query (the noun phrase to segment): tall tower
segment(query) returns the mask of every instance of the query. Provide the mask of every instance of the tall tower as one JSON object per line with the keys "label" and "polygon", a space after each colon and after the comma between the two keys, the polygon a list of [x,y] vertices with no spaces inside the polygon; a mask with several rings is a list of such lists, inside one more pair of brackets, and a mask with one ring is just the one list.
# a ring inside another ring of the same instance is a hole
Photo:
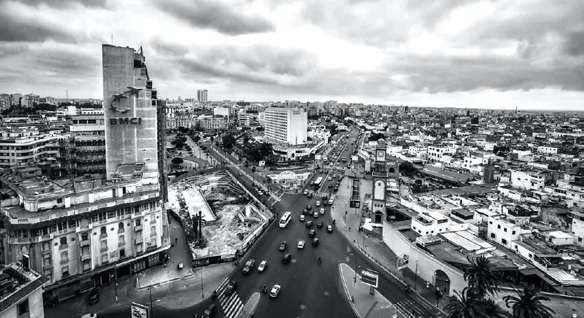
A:
{"label": "tall tower", "polygon": [[121,171],[117,168],[122,164],[144,163],[143,176],[147,178],[159,178],[158,153],[158,125],[157,121],[158,105],[156,91],[152,89],[152,82],[149,77],[141,47],[138,51],[128,47],[120,47],[104,44],[102,48],[103,68],[103,83],[106,147],[106,178],[111,179],[119,176]]}

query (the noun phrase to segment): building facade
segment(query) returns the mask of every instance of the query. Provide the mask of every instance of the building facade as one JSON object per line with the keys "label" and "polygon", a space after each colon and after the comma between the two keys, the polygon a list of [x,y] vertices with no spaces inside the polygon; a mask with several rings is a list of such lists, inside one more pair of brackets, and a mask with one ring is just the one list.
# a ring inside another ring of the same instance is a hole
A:
{"label": "building facade", "polygon": [[200,89],[198,90],[197,91],[197,98],[198,102],[203,103],[209,102],[208,101],[208,90],[206,89]]}
{"label": "building facade", "polygon": [[152,85],[141,49],[137,51],[128,47],[118,47],[110,45],[102,45],[103,67],[103,81],[106,147],[106,175],[110,179],[119,165],[124,163],[139,162],[145,163],[145,173],[154,178],[158,178],[157,134],[157,111],[158,103],[156,93]]}
{"label": "building facade", "polygon": [[104,178],[106,174],[105,143],[105,119],[103,115],[80,115],[71,117],[70,133],[74,147],[72,155],[72,163],[75,176],[90,175],[96,175]]}
{"label": "building facade", "polygon": [[307,121],[307,113],[301,109],[295,108],[285,108],[271,107],[266,109],[264,113],[265,133],[265,137],[266,141],[274,143],[283,143],[291,145],[297,145],[306,143],[307,137],[307,130],[308,126]]}
{"label": "building facade", "polygon": [[44,318],[43,286],[46,284],[46,279],[36,272],[30,269],[24,261],[17,263],[12,263],[0,268],[0,318],[21,318],[25,317]]}

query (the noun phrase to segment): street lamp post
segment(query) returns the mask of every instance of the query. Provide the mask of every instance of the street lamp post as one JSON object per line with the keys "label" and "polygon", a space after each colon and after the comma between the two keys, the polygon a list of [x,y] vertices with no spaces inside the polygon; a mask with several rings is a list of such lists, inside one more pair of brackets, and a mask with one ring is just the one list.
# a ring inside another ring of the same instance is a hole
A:
{"label": "street lamp post", "polygon": [[200,269],[201,269],[200,275],[201,285],[201,298],[204,299],[204,287],[203,283],[204,285],[203,274],[203,268],[201,265]]}
{"label": "street lamp post", "polygon": [[150,313],[151,317],[154,317],[153,303],[152,299],[152,295],[151,290],[152,292],[152,286],[151,286],[148,288],[149,292],[150,308]]}

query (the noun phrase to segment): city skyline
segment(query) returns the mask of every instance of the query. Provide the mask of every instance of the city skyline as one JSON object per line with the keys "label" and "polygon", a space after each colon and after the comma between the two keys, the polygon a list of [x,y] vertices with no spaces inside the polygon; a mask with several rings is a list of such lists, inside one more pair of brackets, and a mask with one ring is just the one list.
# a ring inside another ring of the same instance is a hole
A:
{"label": "city skyline", "polygon": [[143,48],[148,57],[150,75],[156,79],[160,98],[192,97],[197,89],[204,87],[213,92],[213,100],[331,100],[379,104],[506,109],[561,110],[578,110],[582,108],[584,82],[581,71],[584,61],[584,4],[576,2],[564,3],[560,6],[547,1],[507,3],[503,1],[478,2],[448,1],[430,4],[425,2],[343,1],[326,2],[280,1],[237,1],[233,2],[189,1],[131,1],[120,3],[105,0],[95,2],[66,0],[56,1],[29,0],[25,1],[0,1],[0,86],[5,93],[15,92],[64,97],[67,89],[70,97],[101,98],[101,43]]}

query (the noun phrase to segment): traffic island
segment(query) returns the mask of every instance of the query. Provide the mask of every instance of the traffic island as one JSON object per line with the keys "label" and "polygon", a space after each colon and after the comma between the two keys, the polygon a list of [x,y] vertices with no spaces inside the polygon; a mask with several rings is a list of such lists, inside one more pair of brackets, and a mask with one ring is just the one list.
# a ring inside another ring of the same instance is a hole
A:
{"label": "traffic island", "polygon": [[374,288],[371,294],[371,287],[361,281],[361,277],[349,265],[342,263],[339,266],[339,275],[344,292],[348,302],[351,306],[353,311],[358,318],[371,318],[404,317],[398,313],[393,304],[376,290]]}

